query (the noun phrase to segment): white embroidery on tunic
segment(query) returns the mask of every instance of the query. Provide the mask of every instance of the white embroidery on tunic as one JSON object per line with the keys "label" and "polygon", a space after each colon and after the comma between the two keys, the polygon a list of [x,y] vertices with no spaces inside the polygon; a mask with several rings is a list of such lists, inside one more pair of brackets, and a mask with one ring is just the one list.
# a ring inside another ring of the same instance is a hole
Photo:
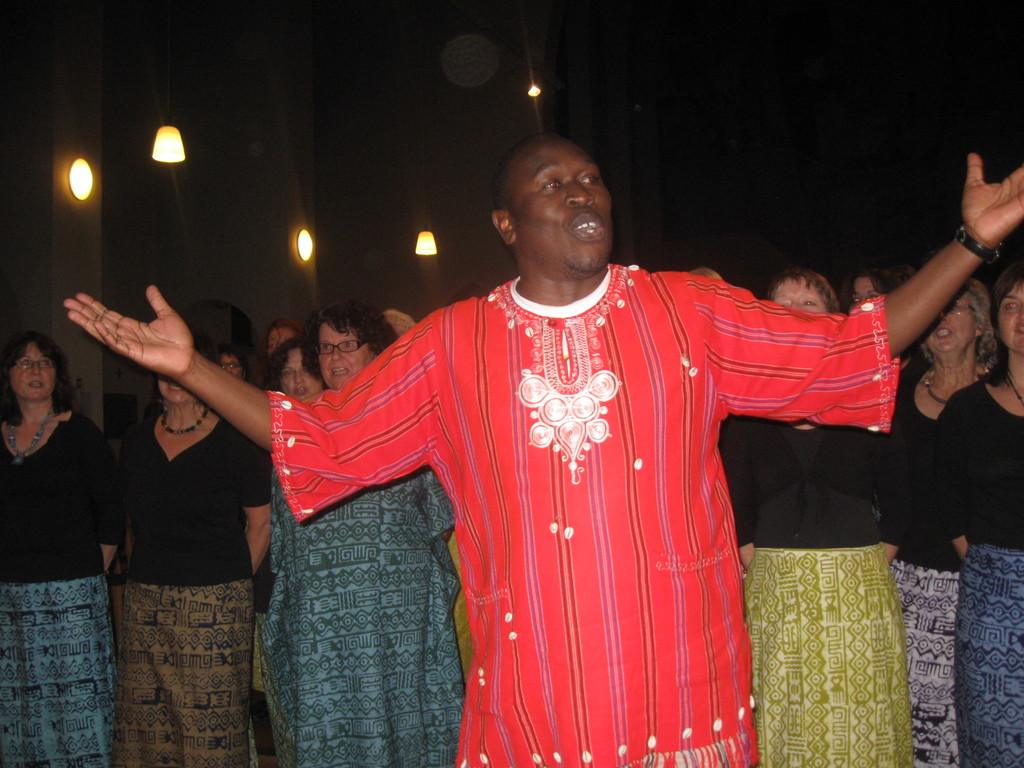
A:
{"label": "white embroidery on tunic", "polygon": [[580,484],[583,469],[580,463],[592,444],[604,441],[609,436],[609,424],[602,416],[608,412],[601,404],[613,398],[619,387],[619,380],[613,372],[606,370],[593,371],[585,317],[574,317],[563,321],[542,323],[540,333],[533,334],[533,341],[540,346],[543,375],[524,370],[518,390],[520,401],[531,410],[529,415],[536,420],[529,432],[530,445],[540,448],[550,447],[568,464],[573,484]]}
{"label": "white embroidery on tunic", "polygon": [[[580,465],[593,445],[610,437],[609,423],[604,417],[608,409],[603,404],[614,398],[620,387],[620,380],[614,372],[606,369],[601,331],[613,310],[624,308],[627,286],[632,286],[625,268],[613,265],[605,294],[591,307],[578,315],[564,318],[541,316],[519,305],[508,286],[503,286],[487,297],[505,313],[510,330],[519,326],[528,342],[530,365],[524,369],[517,393],[520,402],[529,409],[529,415],[534,421],[529,430],[529,445],[543,449],[549,448],[558,455],[570,470],[572,483],[580,484],[584,468]],[[559,524],[553,523],[552,533],[557,532]]]}

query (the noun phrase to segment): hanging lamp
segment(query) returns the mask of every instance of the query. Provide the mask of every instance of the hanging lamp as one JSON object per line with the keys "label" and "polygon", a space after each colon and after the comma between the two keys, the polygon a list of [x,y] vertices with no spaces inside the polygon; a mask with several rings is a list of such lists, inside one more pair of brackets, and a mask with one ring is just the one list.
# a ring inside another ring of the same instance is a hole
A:
{"label": "hanging lamp", "polygon": [[161,162],[172,163],[184,161],[186,157],[182,139],[179,129],[171,125],[164,125],[158,129],[154,143],[152,155],[153,159]]}
{"label": "hanging lamp", "polygon": [[436,242],[433,234],[430,230],[420,231],[417,240],[415,250],[416,255],[436,255],[437,251]]}
{"label": "hanging lamp", "polygon": [[[154,142],[152,154],[153,159],[165,163],[173,163],[185,161],[186,157],[180,130],[169,122],[158,129]],[[170,37],[171,15],[170,1],[168,1],[166,32],[166,47],[167,51],[166,68],[166,103],[168,117],[170,114],[170,72],[171,68],[170,49]]]}

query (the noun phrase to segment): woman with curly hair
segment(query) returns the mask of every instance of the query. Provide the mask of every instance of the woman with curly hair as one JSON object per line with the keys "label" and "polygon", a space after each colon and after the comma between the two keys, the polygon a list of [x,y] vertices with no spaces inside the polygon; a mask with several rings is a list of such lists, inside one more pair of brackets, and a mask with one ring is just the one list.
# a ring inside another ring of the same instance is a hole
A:
{"label": "woman with curly hair", "polygon": [[[368,490],[301,523],[295,520],[276,481],[272,521],[271,564],[276,576],[264,634],[281,717],[272,716],[276,754],[283,768],[334,768],[351,765],[378,768],[447,768],[455,763],[463,693],[463,680],[452,613],[458,580],[444,537],[454,524],[453,510],[435,474],[423,470],[407,478]],[[331,305],[313,313],[307,324],[307,347],[318,358],[321,376],[329,389],[340,389],[397,338],[380,311],[358,302]]]}
{"label": "woman with curly hair", "polygon": [[251,380],[258,386],[264,387],[268,386],[269,360],[279,346],[287,340],[296,338],[301,339],[306,332],[301,322],[288,318],[277,318],[269,323],[257,348],[254,368]]}

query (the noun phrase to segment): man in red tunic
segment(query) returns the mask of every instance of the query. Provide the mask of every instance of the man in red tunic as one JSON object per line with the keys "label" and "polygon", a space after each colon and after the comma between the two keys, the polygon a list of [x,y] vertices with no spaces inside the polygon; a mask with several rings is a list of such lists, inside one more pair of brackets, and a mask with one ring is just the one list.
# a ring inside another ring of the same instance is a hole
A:
{"label": "man in red tunic", "polygon": [[359,490],[430,464],[453,500],[475,655],[467,687],[460,753],[462,766],[744,766],[757,762],[749,692],[749,657],[731,512],[717,448],[718,425],[730,412],[887,429],[898,375],[892,360],[935,317],[984,255],[1024,219],[1024,169],[996,186],[983,183],[980,158],[970,156],[963,208],[967,237],[946,247],[908,283],[885,299],[864,304],[850,316],[810,316],[765,303],[720,281],[611,265],[611,201],[596,165],[580,148],[559,137],[537,136],[514,147],[496,174],[494,226],[516,257],[521,277],[489,294],[435,312],[401,338],[340,392],[327,395],[311,407],[248,387],[193,353],[186,328],[154,287],[147,292],[158,320],[140,325],[83,294],[66,302],[71,318],[117,351],[177,379],[262,445],[271,448],[289,502],[300,519]]}

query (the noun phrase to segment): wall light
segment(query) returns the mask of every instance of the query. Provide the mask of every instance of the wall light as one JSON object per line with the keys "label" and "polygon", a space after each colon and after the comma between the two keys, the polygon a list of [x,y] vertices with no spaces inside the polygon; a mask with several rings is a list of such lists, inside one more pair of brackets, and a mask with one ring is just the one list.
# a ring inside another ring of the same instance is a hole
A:
{"label": "wall light", "polygon": [[79,158],[73,162],[69,172],[69,182],[72,193],[78,200],[84,201],[90,196],[93,186],[93,177],[91,169],[88,163],[85,159]]}
{"label": "wall light", "polygon": [[542,92],[541,88],[535,83],[531,83],[530,87],[528,90],[528,96],[533,98],[537,98]]}
{"label": "wall light", "polygon": [[308,262],[313,254],[313,240],[309,230],[303,229],[298,233],[297,240],[297,249],[300,259],[304,262]]}
{"label": "wall light", "polygon": [[421,231],[418,236],[415,251],[416,255],[437,255],[437,249],[433,233],[428,230],[426,231]]}
{"label": "wall light", "polygon": [[152,156],[154,160],[168,163],[183,162],[186,157],[180,132],[175,126],[165,125],[158,129],[154,143]]}

